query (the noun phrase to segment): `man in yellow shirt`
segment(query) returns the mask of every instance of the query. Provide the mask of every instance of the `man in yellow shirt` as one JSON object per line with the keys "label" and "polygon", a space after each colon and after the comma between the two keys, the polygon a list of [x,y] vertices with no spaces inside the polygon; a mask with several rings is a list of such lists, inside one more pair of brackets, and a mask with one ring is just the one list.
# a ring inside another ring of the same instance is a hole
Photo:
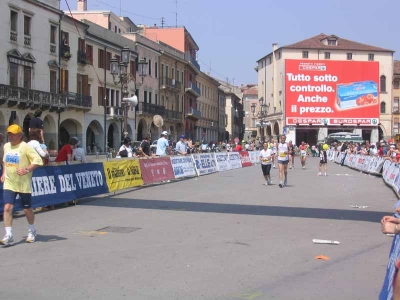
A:
{"label": "man in yellow shirt", "polygon": [[4,183],[3,188],[4,211],[3,216],[6,234],[0,243],[4,245],[9,246],[13,244],[13,237],[12,228],[14,201],[18,195],[21,200],[22,207],[29,224],[28,235],[26,242],[31,243],[35,242],[36,232],[34,225],[34,213],[31,207],[31,193],[32,171],[43,164],[42,160],[35,150],[26,143],[22,141],[23,137],[23,133],[20,126],[14,124],[8,127],[7,132],[9,142],[4,145],[4,152],[3,163],[4,169],[0,180]]}

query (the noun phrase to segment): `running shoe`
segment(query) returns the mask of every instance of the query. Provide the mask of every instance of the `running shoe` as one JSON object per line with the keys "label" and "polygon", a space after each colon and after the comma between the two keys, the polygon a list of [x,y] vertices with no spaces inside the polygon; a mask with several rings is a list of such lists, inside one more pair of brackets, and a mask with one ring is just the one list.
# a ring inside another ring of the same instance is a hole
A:
{"label": "running shoe", "polygon": [[287,186],[287,178],[284,179],[284,184],[282,185]]}
{"label": "running shoe", "polygon": [[269,184],[269,182],[267,181],[263,184],[266,186],[270,185]]}
{"label": "running shoe", "polygon": [[302,169],[305,169],[305,166],[303,166]]}
{"label": "running shoe", "polygon": [[269,180],[268,183],[268,185],[272,185],[272,180]]}
{"label": "running shoe", "polygon": [[26,241],[28,243],[34,243],[36,239],[36,234],[37,236],[36,230],[28,230],[28,235]]}
{"label": "running shoe", "polygon": [[280,189],[281,188],[283,188],[283,183],[281,181],[279,184]]}
{"label": "running shoe", "polygon": [[324,176],[327,176],[327,173],[324,173]]}
{"label": "running shoe", "polygon": [[13,236],[11,235],[5,235],[3,239],[1,241],[0,239],[0,244],[7,246],[9,246],[13,245],[14,241],[13,240]]}
{"label": "running shoe", "polygon": [[273,168],[276,169],[276,167],[277,166],[273,165]]}
{"label": "running shoe", "polygon": [[316,175],[318,176],[322,176],[322,173],[320,172]]}

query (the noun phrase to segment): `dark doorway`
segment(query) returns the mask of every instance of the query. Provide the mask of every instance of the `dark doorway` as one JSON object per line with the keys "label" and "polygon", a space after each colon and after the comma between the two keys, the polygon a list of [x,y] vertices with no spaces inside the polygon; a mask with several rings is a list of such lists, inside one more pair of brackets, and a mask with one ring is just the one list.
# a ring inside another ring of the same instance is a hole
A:
{"label": "dark doorway", "polygon": [[29,115],[27,115],[24,120],[23,123],[23,130],[25,137],[29,139],[29,124],[31,120],[31,116]]}
{"label": "dark doorway", "polygon": [[114,147],[114,129],[112,125],[110,125],[108,129],[107,140],[109,147],[115,148]]}
{"label": "dark doorway", "polygon": [[60,148],[64,145],[69,143],[70,138],[70,134],[69,133],[64,127],[60,127],[59,140],[60,144]]}
{"label": "dark doorway", "polygon": [[379,137],[378,136],[379,141],[384,140],[384,134],[382,129],[379,125],[378,130],[378,135]]}
{"label": "dark doorway", "polygon": [[137,130],[137,141],[142,141],[143,139],[143,133],[142,135],[143,127],[143,121],[141,120],[138,125]]}
{"label": "dark doorway", "polygon": [[303,141],[309,144],[310,145],[315,145],[317,144],[318,134],[318,129],[297,129],[296,132],[296,145],[300,145]]}
{"label": "dark doorway", "polygon": [[369,129],[366,129],[362,130],[362,137],[364,141],[370,141],[371,134],[371,130]]}

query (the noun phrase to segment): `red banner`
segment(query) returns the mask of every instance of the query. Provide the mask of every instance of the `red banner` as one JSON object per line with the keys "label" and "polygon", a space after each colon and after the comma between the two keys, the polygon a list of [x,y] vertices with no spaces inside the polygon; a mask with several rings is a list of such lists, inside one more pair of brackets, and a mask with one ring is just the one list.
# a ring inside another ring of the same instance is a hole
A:
{"label": "red banner", "polygon": [[246,151],[241,151],[239,152],[240,156],[242,165],[242,167],[248,167],[252,166],[252,163],[248,152]]}
{"label": "red banner", "polygon": [[167,180],[174,179],[174,172],[172,167],[170,157],[160,157],[162,158],[147,159],[143,159],[139,160],[143,180],[145,184],[163,181]]}
{"label": "red banner", "polygon": [[340,61],[314,60],[285,60],[286,112],[286,125],[307,125],[311,124],[324,125],[337,125],[378,126],[380,112],[379,107],[379,62]]}

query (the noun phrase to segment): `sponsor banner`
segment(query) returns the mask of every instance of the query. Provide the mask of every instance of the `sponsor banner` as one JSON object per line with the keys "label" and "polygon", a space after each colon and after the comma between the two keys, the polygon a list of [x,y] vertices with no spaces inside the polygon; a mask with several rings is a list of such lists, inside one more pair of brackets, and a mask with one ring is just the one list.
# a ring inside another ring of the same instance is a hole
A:
{"label": "sponsor banner", "polygon": [[192,158],[191,156],[177,156],[175,157],[170,157],[171,163],[173,170],[175,178],[180,178],[185,177],[196,176],[196,173]]}
{"label": "sponsor banner", "polygon": [[395,262],[400,258],[400,235],[398,234],[397,233],[393,239],[393,241],[389,256],[389,260],[386,271],[386,275],[384,281],[379,297],[379,300],[389,300],[393,299],[393,281],[396,270],[395,266]]}
{"label": "sponsor banner", "polygon": [[285,59],[286,112],[286,125],[307,125],[311,124],[322,125],[333,125],[346,124],[360,126],[376,126],[379,122],[379,62],[302,60],[291,60]]}
{"label": "sponsor banner", "polygon": [[195,164],[196,171],[198,175],[199,176],[213,173],[217,172],[217,167],[215,159],[213,154],[211,153],[205,153],[203,154],[192,154],[193,160]]}
{"label": "sponsor banner", "polygon": [[139,186],[143,185],[143,181],[139,164],[139,160],[135,159],[135,160],[129,159],[131,160],[124,160],[112,161],[104,162],[103,165],[108,187],[110,192],[123,189]]}
{"label": "sponsor banner", "polygon": [[241,160],[242,167],[248,167],[252,166],[252,163],[250,159],[249,153],[246,151],[240,151],[239,153]]}
{"label": "sponsor banner", "polygon": [[143,182],[146,184],[168,180],[175,179],[174,172],[172,167],[170,157],[158,157],[160,158],[147,159],[143,159],[139,160],[140,164],[140,168],[142,173]]}
{"label": "sponsor banner", "polygon": [[215,153],[215,159],[217,164],[218,172],[230,170],[232,169],[232,167],[230,163],[228,151],[224,153]]}
{"label": "sponsor banner", "polygon": [[232,169],[242,168],[242,164],[240,154],[237,152],[230,152],[229,155],[229,159],[231,166]]}
{"label": "sponsor banner", "polygon": [[260,163],[259,159],[260,153],[260,151],[249,151],[248,154],[249,152],[250,159],[252,163],[252,164],[256,164]]}
{"label": "sponsor banner", "polygon": [[[82,198],[93,196],[109,192],[107,185],[102,163],[92,163],[90,164],[77,164],[71,165],[49,166],[37,168],[33,173],[32,180],[32,208],[59,204]],[[15,203],[15,210],[22,209],[18,199]],[[0,193],[1,202],[2,200],[2,193]],[[0,206],[0,212],[4,208]]]}
{"label": "sponsor banner", "polygon": [[397,174],[393,184],[393,188],[394,188],[397,194],[399,194],[400,192],[400,172],[397,172]]}

